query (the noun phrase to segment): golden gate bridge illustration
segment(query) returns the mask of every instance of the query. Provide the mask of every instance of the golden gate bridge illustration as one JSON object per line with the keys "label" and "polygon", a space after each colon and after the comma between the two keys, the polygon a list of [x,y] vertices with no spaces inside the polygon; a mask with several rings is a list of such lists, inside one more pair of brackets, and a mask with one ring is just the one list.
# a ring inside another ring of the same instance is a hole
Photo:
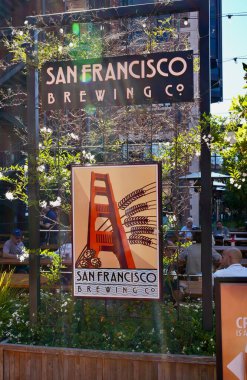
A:
{"label": "golden gate bridge illustration", "polygon": [[[114,196],[113,188],[111,183],[109,174],[91,172],[90,197],[89,207],[88,230],[87,243],[81,252],[75,263],[75,268],[100,268],[102,265],[101,260],[98,256],[103,251],[109,252],[110,251],[114,253],[119,263],[120,269],[135,269],[136,267],[131,253],[130,245],[135,244],[139,244],[156,249],[157,245],[156,232],[157,225],[156,223],[157,215],[143,216],[139,214],[148,210],[156,210],[156,199],[144,202],[133,204],[142,197],[147,197],[149,194],[156,193],[155,187],[155,182],[150,183],[129,193],[117,203]],[[102,196],[108,203],[95,203],[96,196]],[[96,229],[95,227],[97,218],[102,218],[106,220]],[[124,226],[131,229],[126,232]],[[125,213],[120,217],[120,211]],[[107,222],[111,224],[106,226]],[[129,239],[126,235],[129,234]]]}

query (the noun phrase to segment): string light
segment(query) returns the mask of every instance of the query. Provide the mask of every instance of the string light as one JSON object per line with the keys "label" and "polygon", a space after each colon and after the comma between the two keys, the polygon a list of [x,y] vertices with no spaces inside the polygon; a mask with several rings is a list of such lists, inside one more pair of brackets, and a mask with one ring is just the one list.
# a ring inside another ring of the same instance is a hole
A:
{"label": "string light", "polygon": [[223,62],[226,62],[235,61],[233,62],[238,63],[238,60],[247,60],[247,55],[242,55],[244,56],[239,56],[235,57],[237,56],[224,60]]}
{"label": "string light", "polygon": [[184,17],[183,20],[184,26],[188,26],[189,22],[188,17]]}

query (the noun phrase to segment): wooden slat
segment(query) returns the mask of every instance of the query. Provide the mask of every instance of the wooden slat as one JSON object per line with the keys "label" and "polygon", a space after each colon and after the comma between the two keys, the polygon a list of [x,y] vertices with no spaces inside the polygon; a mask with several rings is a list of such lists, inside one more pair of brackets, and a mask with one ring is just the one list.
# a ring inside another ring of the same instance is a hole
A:
{"label": "wooden slat", "polygon": [[[29,288],[29,274],[18,273],[14,273],[11,275],[10,282],[10,287],[15,288]],[[45,285],[47,282],[47,278],[46,278],[43,276],[41,276],[40,279],[41,285]],[[6,279],[2,282],[5,284],[7,280]]]}
{"label": "wooden slat", "polygon": [[[115,352],[71,349],[49,348],[41,347],[4,344],[0,346],[0,353],[2,360],[0,358],[0,374],[4,371],[4,375],[0,380],[11,380],[15,379],[22,380],[75,380],[79,379],[92,380],[172,380],[178,379],[189,380],[205,379],[216,380],[215,362],[215,358],[207,357],[179,355],[146,354],[138,353]],[[16,367],[16,361],[20,363]]]}
{"label": "wooden slat", "polygon": [[3,374],[4,368],[4,357],[3,359],[4,352],[3,347],[0,346],[0,380],[4,380],[4,372]]}
{"label": "wooden slat", "polygon": [[183,287],[185,295],[188,295],[192,297],[201,297],[202,295],[202,281],[200,280],[193,281],[187,280],[180,280],[179,283],[179,285]]}
{"label": "wooden slat", "polygon": [[[22,262],[17,258],[6,258],[0,257],[0,265],[19,266],[27,265],[29,264],[29,260],[25,260]],[[40,260],[40,264],[46,266],[50,264],[51,264],[51,259],[47,258],[41,258]],[[70,259],[63,259],[62,262],[63,265],[67,267],[73,266],[72,265],[72,260]]]}

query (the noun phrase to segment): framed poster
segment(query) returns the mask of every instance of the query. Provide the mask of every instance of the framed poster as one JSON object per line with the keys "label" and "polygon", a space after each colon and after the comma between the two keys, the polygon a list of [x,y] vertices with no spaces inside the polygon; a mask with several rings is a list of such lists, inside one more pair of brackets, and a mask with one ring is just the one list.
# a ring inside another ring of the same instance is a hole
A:
{"label": "framed poster", "polygon": [[232,380],[247,380],[247,278],[215,278],[216,314],[216,337],[217,359],[217,379]]}
{"label": "framed poster", "polygon": [[160,189],[161,183],[161,166],[157,163],[144,164],[111,165],[101,166],[72,166],[72,198],[73,220],[73,266],[74,296],[81,297],[139,299],[161,299],[161,282],[162,269],[161,260],[161,238],[160,234],[161,216],[161,193]]}

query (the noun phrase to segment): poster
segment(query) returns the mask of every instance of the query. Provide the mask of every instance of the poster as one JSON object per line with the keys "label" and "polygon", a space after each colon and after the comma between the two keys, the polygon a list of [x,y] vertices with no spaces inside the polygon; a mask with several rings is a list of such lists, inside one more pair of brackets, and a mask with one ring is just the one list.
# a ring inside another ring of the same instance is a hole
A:
{"label": "poster", "polygon": [[73,236],[73,262],[74,296],[82,297],[103,298],[154,299],[161,299],[161,274],[160,235],[159,231],[160,221],[160,208],[161,196],[159,188],[160,184],[160,165],[156,163],[149,164],[92,166],[73,166],[72,171]]}
{"label": "poster", "polygon": [[217,312],[216,316],[217,330],[217,379],[232,380],[247,380],[247,279],[243,278],[225,278],[223,279],[215,279],[216,293],[216,300]]}

